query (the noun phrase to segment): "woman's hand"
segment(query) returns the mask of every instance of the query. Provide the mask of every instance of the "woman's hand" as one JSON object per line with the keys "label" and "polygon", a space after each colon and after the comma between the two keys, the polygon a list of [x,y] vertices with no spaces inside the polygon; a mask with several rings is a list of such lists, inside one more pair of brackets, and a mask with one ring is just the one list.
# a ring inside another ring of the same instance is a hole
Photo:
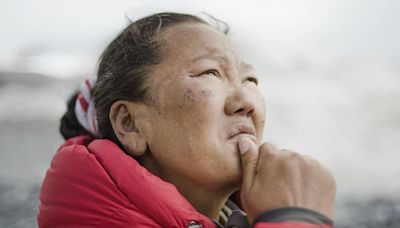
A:
{"label": "woman's hand", "polygon": [[286,150],[281,150],[269,143],[264,143],[258,149],[255,143],[246,138],[239,139],[239,148],[241,155],[243,182],[242,180],[241,196],[242,202],[251,223],[261,213],[284,207],[297,207],[306,208],[323,214],[331,219],[333,218],[334,201],[336,189],[334,179],[330,172],[318,162],[310,157]]}

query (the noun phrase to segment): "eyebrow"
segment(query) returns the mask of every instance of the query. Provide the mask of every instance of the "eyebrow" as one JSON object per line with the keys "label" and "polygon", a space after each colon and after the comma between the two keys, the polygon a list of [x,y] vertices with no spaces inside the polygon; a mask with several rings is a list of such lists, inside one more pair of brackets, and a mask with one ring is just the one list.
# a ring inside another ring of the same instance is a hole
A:
{"label": "eyebrow", "polygon": [[[208,53],[196,57],[191,60],[193,62],[195,62],[199,60],[205,59],[209,59],[222,63],[226,63],[228,62],[227,58],[221,55],[217,54]],[[245,71],[249,71],[253,70],[254,72],[255,68],[254,66],[250,64],[245,62],[241,62],[240,64],[241,70]]]}

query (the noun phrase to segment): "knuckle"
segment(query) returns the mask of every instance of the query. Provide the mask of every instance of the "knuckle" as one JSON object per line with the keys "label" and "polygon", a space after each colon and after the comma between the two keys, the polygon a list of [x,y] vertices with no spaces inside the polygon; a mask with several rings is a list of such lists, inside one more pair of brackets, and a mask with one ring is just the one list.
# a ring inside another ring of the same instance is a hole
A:
{"label": "knuckle", "polygon": [[317,160],[308,155],[303,155],[303,159],[311,168],[316,169],[320,169],[320,167],[322,167],[321,163]]}
{"label": "knuckle", "polygon": [[259,152],[259,157],[268,157],[266,156],[270,157],[274,156],[274,154],[267,150],[260,149]]}
{"label": "knuckle", "polygon": [[310,163],[314,163],[318,161],[316,160],[309,155],[302,155],[303,159],[310,162]]}
{"label": "knuckle", "polygon": [[268,156],[272,157],[276,155],[276,151],[273,145],[272,145],[268,143],[265,143],[261,145],[259,149],[259,153],[260,155],[258,156]]}
{"label": "knuckle", "polygon": [[273,151],[274,153],[274,146],[273,144],[269,142],[267,142],[263,143],[260,147],[260,151],[267,151],[272,153]]}
{"label": "knuckle", "polygon": [[269,149],[268,148],[268,144],[264,143],[259,147],[259,151],[260,153],[264,151],[268,151]]}

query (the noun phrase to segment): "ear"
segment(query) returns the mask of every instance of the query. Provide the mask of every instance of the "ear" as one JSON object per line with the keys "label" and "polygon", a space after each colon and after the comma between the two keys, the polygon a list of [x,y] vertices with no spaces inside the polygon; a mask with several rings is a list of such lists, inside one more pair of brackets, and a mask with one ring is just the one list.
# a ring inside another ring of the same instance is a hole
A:
{"label": "ear", "polygon": [[115,134],[127,153],[133,156],[139,156],[143,155],[146,151],[147,145],[145,138],[143,134],[138,128],[136,124],[135,114],[134,112],[135,108],[134,102],[126,101],[117,101],[113,103],[110,109],[109,118]]}

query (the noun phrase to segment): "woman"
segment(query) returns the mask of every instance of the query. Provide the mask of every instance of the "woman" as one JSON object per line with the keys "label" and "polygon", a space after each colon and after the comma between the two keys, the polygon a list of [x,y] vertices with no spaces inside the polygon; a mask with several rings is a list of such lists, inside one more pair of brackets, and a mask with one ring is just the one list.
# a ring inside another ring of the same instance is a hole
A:
{"label": "woman", "polygon": [[[82,84],[80,90],[69,102],[68,109],[61,121],[60,131],[66,140],[54,157],[43,184],[40,197],[41,203],[38,218],[39,227],[248,227],[252,224],[257,227],[330,227],[332,223],[335,188],[333,177],[315,161],[290,151],[280,150],[271,144],[261,142],[265,119],[264,101],[257,87],[258,80],[252,67],[240,59],[228,37],[222,32],[198,17],[174,13],[159,13],[139,20],[129,25],[106,49],[101,58],[97,77]],[[248,217],[241,211],[240,207],[246,211]]]}

